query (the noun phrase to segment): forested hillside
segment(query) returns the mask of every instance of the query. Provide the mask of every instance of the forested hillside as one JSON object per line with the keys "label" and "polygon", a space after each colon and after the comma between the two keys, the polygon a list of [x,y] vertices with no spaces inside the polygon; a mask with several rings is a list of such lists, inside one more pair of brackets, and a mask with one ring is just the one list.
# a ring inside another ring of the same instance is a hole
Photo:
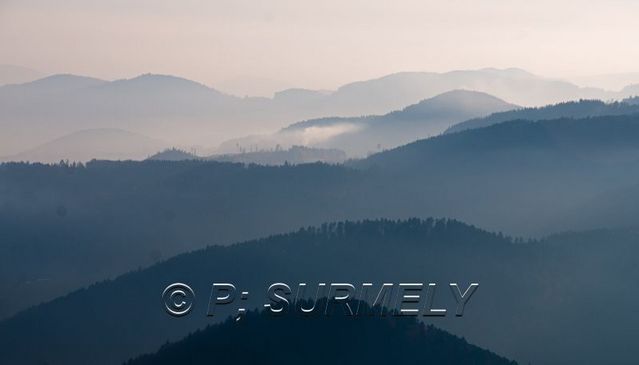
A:
{"label": "forested hillside", "polygon": [[[3,164],[0,168],[0,222],[3,239],[0,243],[0,265],[3,293],[10,289],[15,295],[4,296],[0,318],[75,288],[140,267],[145,267],[167,257],[211,244],[226,244],[334,220],[371,218],[452,217],[489,229],[515,235],[540,236],[565,230],[635,225],[629,216],[613,218],[616,205],[632,212],[632,202],[639,200],[633,189],[639,182],[639,118],[630,116],[573,119],[536,122],[519,121],[423,140],[343,166],[316,164],[273,167],[201,161],[92,162],[84,165]],[[614,192],[631,191],[620,198]]]}
{"label": "forested hillside", "polygon": [[[225,247],[217,246],[178,256],[144,270],[130,273],[113,280],[100,283],[23,312],[0,324],[0,362],[31,364],[112,364],[155,350],[168,340],[175,341],[236,311],[236,306],[217,311],[215,317],[205,316],[212,282],[232,282],[237,288],[252,293],[242,304],[249,308],[261,307],[267,301],[266,289],[272,282],[307,283],[312,287],[320,282],[384,283],[413,282],[438,283],[434,306],[455,310],[455,301],[446,287],[451,281],[466,287],[472,281],[481,285],[466,306],[463,317],[448,316],[427,319],[432,323],[477,345],[523,363],[565,364],[570,363],[601,363],[632,364],[635,360],[634,342],[639,326],[639,318],[635,313],[639,298],[630,290],[639,271],[634,262],[639,252],[637,230],[605,230],[563,235],[536,242],[513,240],[452,220],[430,220],[342,222]],[[194,309],[188,316],[177,319],[166,314],[160,296],[165,287],[172,282],[186,282],[197,293]],[[86,333],[100,333],[99,338]]]}
{"label": "forested hillside", "polygon": [[[381,318],[368,317],[352,318],[341,316],[322,317],[314,316],[287,315],[275,317],[266,311],[249,313],[239,323],[232,319],[197,332],[180,341],[163,346],[157,353],[142,356],[127,362],[126,365],[168,365],[177,364],[200,365],[223,362],[258,363],[266,361],[276,361],[281,364],[367,363],[372,365],[393,363],[410,364],[442,364],[515,365],[515,363],[488,351],[469,344],[465,340],[449,334],[432,326],[419,323],[414,317],[400,318],[392,316]],[[368,305],[353,302],[353,305],[368,310]],[[324,305],[325,301],[319,301],[318,306]]]}
{"label": "forested hillside", "polygon": [[633,99],[629,98],[619,102],[608,103],[598,100],[586,100],[572,101],[540,107],[518,109],[495,113],[485,117],[474,118],[452,126],[445,131],[445,133],[451,133],[471,129],[480,128],[503,122],[517,120],[528,120],[532,121],[557,119],[562,118],[572,118],[577,119],[581,118],[620,115],[630,115],[639,113],[639,107]]}

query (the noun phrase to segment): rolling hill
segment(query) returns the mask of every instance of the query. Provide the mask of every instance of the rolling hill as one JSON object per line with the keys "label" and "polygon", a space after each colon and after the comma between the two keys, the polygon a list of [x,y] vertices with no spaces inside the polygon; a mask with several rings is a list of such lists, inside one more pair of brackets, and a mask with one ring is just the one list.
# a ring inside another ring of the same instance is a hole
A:
{"label": "rolling hill", "polygon": [[[447,316],[425,320],[471,342],[523,363],[563,364],[568,363],[601,363],[632,364],[635,360],[634,341],[639,323],[635,310],[639,297],[627,291],[639,273],[633,259],[637,254],[637,230],[604,230],[558,235],[545,240],[525,242],[486,232],[453,220],[414,220],[339,222],[225,247],[215,246],[175,257],[154,266],[99,283],[30,309],[0,323],[0,362],[15,364],[100,364],[117,363],[138,355],[155,351],[167,341],[175,341],[199,328],[215,323],[236,311],[236,307],[219,308],[214,317],[206,317],[207,303],[212,282],[229,282],[253,294],[241,304],[247,308],[259,308],[267,300],[266,289],[273,282],[316,284],[320,282],[370,282],[378,285],[383,282],[434,282],[441,288],[434,298],[436,307],[453,310],[456,302],[443,287],[450,282],[464,283],[479,282],[481,287],[466,306],[463,317]],[[163,289],[172,282],[187,282],[197,294],[194,309],[188,316],[177,319],[166,314],[160,298]],[[618,299],[620,291],[625,293],[623,302]],[[251,318],[246,318],[245,325],[251,325]]]}
{"label": "rolling hill", "polygon": [[332,97],[336,99],[336,103],[348,101],[351,105],[366,104],[374,106],[373,113],[378,114],[384,113],[382,107],[388,110],[395,110],[423,99],[456,89],[467,89],[487,93],[519,105],[530,106],[537,106],[583,98],[609,99],[614,93],[607,92],[601,89],[589,88],[582,88],[568,82],[546,78],[532,74],[524,70],[514,68],[504,69],[486,68],[477,70],[459,70],[442,73],[420,72],[400,72],[375,79],[347,84],[339,88]]}
{"label": "rolling hill", "polygon": [[[475,162],[491,162],[493,169],[498,164],[508,163],[531,158],[537,159],[531,168],[542,168],[549,164],[559,165],[572,162],[574,168],[581,168],[580,164],[598,164],[635,163],[639,156],[639,115],[619,115],[576,119],[568,118],[538,121],[516,120],[464,132],[444,135],[418,141],[353,162],[353,166],[364,167],[373,166],[419,173],[437,164],[442,171],[447,166],[456,169],[463,167],[471,168]],[[422,170],[408,169],[414,167],[421,166]]]}
{"label": "rolling hill", "polygon": [[8,156],[0,159],[6,161],[23,161],[47,163],[54,163],[64,160],[80,162],[85,162],[93,159],[112,160],[127,160],[131,159],[140,160],[146,158],[158,150],[166,147],[168,143],[138,134],[119,129],[92,129],[90,130],[82,130],[56,139],[30,150],[12,156]]}
{"label": "rolling hill", "polygon": [[[127,362],[126,365],[201,364],[210,364],[214,362],[226,362],[261,363],[275,361],[282,364],[301,364],[352,363],[383,364],[394,362],[405,364],[440,364],[515,365],[515,363],[488,351],[469,344],[465,340],[449,334],[432,326],[426,326],[413,318],[400,318],[394,317],[380,318],[366,317],[354,319],[341,316],[325,317],[288,315],[275,317],[265,311],[248,313],[241,323],[237,323],[233,318],[190,335],[178,342],[165,345],[156,353],[142,356]],[[369,306],[365,302],[351,304],[365,309]],[[372,351],[383,347],[386,351]]]}
{"label": "rolling hill", "polygon": [[359,157],[388,148],[392,148],[423,138],[439,134],[455,123],[474,117],[487,115],[497,112],[516,108],[516,106],[484,93],[462,90],[453,90],[385,115],[351,118],[323,118],[304,121],[293,124],[272,135],[248,137],[229,141],[221,145],[221,150],[231,150],[240,146],[255,146],[259,148],[271,148],[277,145],[299,144],[321,148],[334,148],[344,150],[350,157]]}
{"label": "rolling hill", "polygon": [[598,100],[583,100],[563,103],[536,108],[527,108],[500,112],[484,117],[471,119],[454,125],[447,129],[444,133],[452,133],[475,128],[480,128],[503,122],[517,120],[528,120],[532,121],[545,120],[564,118],[579,118],[620,115],[627,115],[639,113],[639,106],[630,99],[626,99],[621,102],[604,103]]}
{"label": "rolling hill", "polygon": [[183,150],[179,149],[173,147],[173,148],[163,150],[154,154],[147,158],[147,160],[168,161],[178,161],[191,160],[202,159],[193,153],[190,153]]}
{"label": "rolling hill", "polygon": [[25,84],[0,86],[0,126],[5,132],[0,138],[1,145],[0,154],[14,154],[47,142],[60,136],[88,129],[122,129],[160,139],[175,140],[177,145],[185,135],[192,137],[194,128],[204,141],[216,130],[210,125],[212,114],[224,118],[237,99],[195,82],[172,76],[147,74],[132,79],[107,81],[72,75],[55,75]]}

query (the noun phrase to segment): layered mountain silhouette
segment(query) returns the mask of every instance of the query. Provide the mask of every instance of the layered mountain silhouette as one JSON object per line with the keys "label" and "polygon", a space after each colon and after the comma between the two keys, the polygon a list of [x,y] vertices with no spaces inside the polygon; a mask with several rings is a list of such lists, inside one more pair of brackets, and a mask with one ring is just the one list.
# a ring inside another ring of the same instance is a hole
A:
{"label": "layered mountain silhouette", "polygon": [[335,96],[337,100],[348,100],[352,102],[358,101],[362,104],[374,105],[376,109],[373,113],[378,114],[383,113],[382,105],[393,110],[448,91],[458,89],[468,89],[487,93],[502,99],[510,101],[518,105],[535,106],[582,98],[607,99],[615,93],[606,92],[601,89],[587,88],[582,88],[568,82],[544,78],[516,68],[502,69],[486,68],[478,70],[461,70],[442,73],[420,72],[404,72],[388,75],[377,79],[352,83],[343,86],[336,91]]}
{"label": "layered mountain silhouette", "polygon": [[[374,221],[334,223],[226,247],[216,246],[178,256],[144,270],[135,271],[112,280],[102,282],[30,309],[0,323],[0,362],[15,364],[102,364],[117,363],[144,353],[156,351],[166,341],[176,341],[195,330],[217,322],[236,312],[238,306],[260,309],[267,301],[266,290],[272,282],[307,283],[312,288],[320,282],[386,283],[422,282],[438,284],[433,306],[451,311],[447,316],[425,320],[473,343],[523,363],[563,364],[568,363],[601,363],[632,364],[636,359],[633,345],[639,320],[635,310],[639,299],[629,288],[639,272],[633,261],[637,254],[636,230],[605,230],[559,235],[545,240],[525,242],[486,232],[452,220],[413,220],[402,221]],[[197,300],[189,316],[177,319],[166,314],[160,298],[163,289],[172,282],[185,282],[193,288]],[[251,292],[249,299],[223,309],[219,306],[214,317],[206,317],[212,282],[232,282],[241,290]],[[446,285],[451,282],[464,286],[476,281],[481,285],[466,306],[463,317],[454,317],[455,302]],[[185,344],[217,346],[202,335],[195,335]],[[275,328],[262,334],[268,338],[282,329]],[[396,339],[389,335],[382,338],[390,343]],[[250,337],[241,345],[260,340]],[[251,326],[251,318],[245,318],[244,325]],[[181,347],[165,347],[167,352]],[[163,360],[160,355],[150,359]],[[370,334],[364,331],[359,338]]]}
{"label": "layered mountain silhouette", "polygon": [[[261,312],[249,312],[239,323],[232,318],[219,325],[212,326],[188,336],[181,341],[163,346],[157,353],[142,356],[127,362],[126,365],[163,364],[208,364],[220,362],[299,364],[353,363],[384,364],[395,362],[403,364],[446,364],[511,365],[515,363],[488,351],[469,344],[465,340],[449,334],[432,326],[427,326],[413,318],[401,318],[390,316],[382,318],[370,317],[351,318],[342,316],[303,316],[290,314],[276,317],[265,310]],[[354,301],[351,305],[366,310],[373,310],[367,303]],[[325,306],[325,299],[316,303],[302,302],[306,307]]]}
{"label": "layered mountain silhouette", "polygon": [[[263,79],[263,87],[282,86],[271,96],[237,96],[220,85],[208,85],[174,75],[144,74],[114,81],[72,74],[47,75],[25,67],[0,64],[0,364],[20,365],[273,363],[528,364],[636,364],[639,333],[639,293],[635,290],[639,269],[639,97],[639,72],[575,78],[576,83],[543,77],[518,68],[397,73],[345,84],[333,90],[311,90]],[[182,282],[193,288],[193,310],[179,319],[166,312],[166,287]],[[326,301],[329,283],[354,283],[350,305],[377,315],[345,315],[340,304]],[[415,317],[400,316],[404,291],[399,283],[423,283]],[[269,311],[269,285],[289,283],[291,291],[278,292],[288,305],[278,317]],[[232,304],[213,307],[215,283],[234,283],[238,295]],[[458,296],[470,285],[479,285],[460,316]],[[256,79],[226,81],[238,94]],[[392,286],[388,298],[376,296],[383,284]],[[300,306],[316,308],[310,315],[300,314]],[[364,294],[363,283],[370,283],[372,293]]]}
{"label": "layered mountain silhouette", "polygon": [[[8,155],[7,151],[21,152],[47,142],[59,136],[89,129],[117,128],[159,139],[166,137],[173,143],[181,142],[186,136],[192,137],[198,133],[204,140],[215,133],[215,118],[225,118],[233,109],[236,101],[241,99],[228,96],[198,83],[172,76],[158,75],[144,75],[131,79],[111,82],[73,75],[56,75],[29,83],[0,87],[0,126],[9,132],[2,136],[3,147],[0,154]],[[227,129],[239,128],[229,122]]]}
{"label": "layered mountain silhouette", "polygon": [[581,88],[569,83],[542,78],[516,69],[484,69],[443,73],[399,73],[376,79],[347,84],[331,92],[294,89],[277,93],[273,98],[235,97],[196,82],[173,76],[148,74],[125,80],[107,81],[72,75],[55,75],[30,83],[0,87],[0,125],[5,132],[0,138],[0,156],[17,154],[67,134],[88,129],[119,128],[169,142],[171,145],[209,148],[229,139],[244,136],[249,130],[255,134],[270,133],[298,121],[329,116],[355,117],[365,115],[381,115],[452,90],[465,89],[483,92],[519,105],[530,106],[586,98],[609,99],[627,97],[630,91],[612,93],[597,89]]}
{"label": "layered mountain silhouette", "polygon": [[471,129],[484,127],[507,121],[518,120],[529,120],[533,121],[566,118],[579,118],[603,116],[622,115],[635,114],[639,113],[639,105],[633,102],[633,99],[629,98],[619,102],[606,103],[598,100],[583,100],[572,102],[568,102],[536,108],[526,108],[495,113],[489,116],[478,118],[474,118],[454,125],[447,129],[444,133],[451,133]]}
{"label": "layered mountain silhouette", "polygon": [[[0,222],[3,238],[0,248],[0,265],[4,270],[0,291],[15,293],[4,298],[0,317],[5,317],[29,306],[54,297],[74,288],[142,266],[147,266],[164,258],[213,243],[228,244],[336,219],[395,218],[439,216],[454,217],[485,228],[510,234],[539,236],[565,230],[611,226],[634,225],[631,219],[613,221],[606,214],[615,209],[613,202],[631,206],[639,197],[630,195],[611,200],[597,198],[616,191],[632,191],[639,181],[639,122],[638,116],[614,116],[582,119],[567,119],[533,122],[517,121],[426,139],[341,166],[318,164],[287,165],[275,167],[205,161],[91,162],[85,165],[59,165],[5,164],[0,166]],[[60,253],[73,252],[73,256]]]}
{"label": "layered mountain silhouette", "polygon": [[423,138],[439,134],[455,123],[474,117],[485,116],[497,112],[516,108],[516,106],[484,93],[461,90],[454,90],[434,97],[384,115],[353,118],[322,118],[299,122],[287,127],[272,135],[247,137],[226,142],[221,146],[221,150],[232,150],[240,146],[254,146],[258,148],[271,148],[277,145],[290,145],[299,144],[323,148],[335,148],[344,150],[351,156],[362,156],[388,148],[392,148]]}

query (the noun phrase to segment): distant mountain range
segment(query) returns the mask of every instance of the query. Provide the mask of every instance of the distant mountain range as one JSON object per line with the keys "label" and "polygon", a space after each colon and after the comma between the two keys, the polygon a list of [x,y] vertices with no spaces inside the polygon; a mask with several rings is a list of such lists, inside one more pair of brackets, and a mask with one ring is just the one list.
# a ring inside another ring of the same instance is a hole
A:
{"label": "distant mountain range", "polygon": [[344,150],[352,157],[359,157],[385,149],[399,146],[415,140],[440,134],[453,124],[475,117],[488,115],[497,112],[513,109],[518,107],[484,93],[472,91],[453,90],[385,115],[350,118],[326,118],[314,119],[296,123],[270,135],[246,137],[225,142],[220,146],[220,150],[232,150],[242,146],[258,148],[271,148],[277,145],[288,145],[299,144],[322,148],[336,148]]}
{"label": "distant mountain range", "polygon": [[[514,120],[528,120],[535,121],[562,118],[577,118],[639,114],[638,97],[626,98],[619,102],[606,103],[598,100],[582,100],[562,103],[536,108],[520,108],[484,93],[461,90],[454,90],[385,115],[350,118],[342,117],[313,119],[295,123],[273,134],[252,136],[230,140],[222,144],[215,154],[205,158],[225,161],[276,165],[286,163],[328,162],[332,163],[341,162],[348,158],[363,156],[443,133],[452,133]],[[63,160],[86,162],[92,159],[133,160],[143,159],[166,148],[170,143],[120,129],[103,128],[75,132],[15,155],[0,157],[0,161],[56,162]],[[74,90],[83,85],[101,83],[98,79],[75,79],[76,85],[62,83],[66,90]],[[171,157],[166,153],[156,155],[153,159],[175,160],[192,158],[192,156],[176,156],[177,149]],[[54,82],[48,82],[48,90],[59,90],[60,85]],[[334,154],[338,151],[348,151],[346,156],[341,152]]]}
{"label": "distant mountain range", "polygon": [[[487,93],[516,104],[526,106],[535,106],[582,98],[594,98],[607,100],[612,94],[601,89],[589,88],[582,88],[570,83],[541,77],[516,68],[506,69],[485,68],[487,69],[451,71],[444,73],[416,72],[404,72],[390,75],[372,80],[352,83],[339,88],[336,92],[338,99],[360,100],[362,103],[367,102],[373,105],[387,105],[393,110],[448,91],[458,89],[465,89]],[[383,110],[377,109],[377,114],[382,114]]]}
{"label": "distant mountain range", "polygon": [[[15,154],[44,143],[60,136],[88,129],[116,128],[148,136],[155,139],[166,140],[175,145],[188,138],[191,143],[199,134],[205,140],[218,129],[225,129],[215,122],[228,116],[241,100],[194,82],[172,76],[152,75],[143,75],[134,79],[109,82],[92,78],[69,75],[56,75],[29,83],[0,87],[0,128],[7,131],[0,138],[3,146],[0,150],[0,155]],[[234,124],[229,122],[227,128],[232,129]]]}
{"label": "distant mountain range", "polygon": [[36,147],[64,135],[87,129],[118,128],[166,141],[172,145],[188,147],[212,147],[226,140],[243,136],[249,131],[253,134],[270,133],[297,121],[329,116],[355,117],[365,115],[381,115],[452,90],[463,89],[483,92],[522,106],[541,105],[582,98],[593,98],[606,100],[631,96],[635,89],[620,92],[608,92],[598,89],[581,88],[569,83],[539,77],[517,69],[483,69],[470,71],[456,71],[445,73],[399,73],[372,80],[357,82],[345,85],[332,92],[292,89],[275,94],[273,98],[241,98],[228,95],[199,83],[172,76],[160,75],[142,75],[133,79],[110,81],[71,75],[55,75],[29,83],[0,86],[0,127],[4,132],[0,137],[0,156],[13,155]]}

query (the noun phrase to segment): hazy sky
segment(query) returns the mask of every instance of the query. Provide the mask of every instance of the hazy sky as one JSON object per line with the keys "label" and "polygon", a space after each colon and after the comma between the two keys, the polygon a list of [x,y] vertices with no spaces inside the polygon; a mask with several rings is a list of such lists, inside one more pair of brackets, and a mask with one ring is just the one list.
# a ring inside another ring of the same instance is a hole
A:
{"label": "hazy sky", "polygon": [[444,0],[440,1],[324,0],[229,1],[97,0],[0,0],[0,63],[26,66],[47,73],[69,72],[110,79],[128,77],[147,72],[175,74],[238,93],[263,94],[271,90],[292,86],[330,89],[349,81],[367,79],[398,71],[442,71],[488,67],[520,67],[539,74],[558,77],[639,71],[639,0],[590,0],[586,1],[538,0]]}

